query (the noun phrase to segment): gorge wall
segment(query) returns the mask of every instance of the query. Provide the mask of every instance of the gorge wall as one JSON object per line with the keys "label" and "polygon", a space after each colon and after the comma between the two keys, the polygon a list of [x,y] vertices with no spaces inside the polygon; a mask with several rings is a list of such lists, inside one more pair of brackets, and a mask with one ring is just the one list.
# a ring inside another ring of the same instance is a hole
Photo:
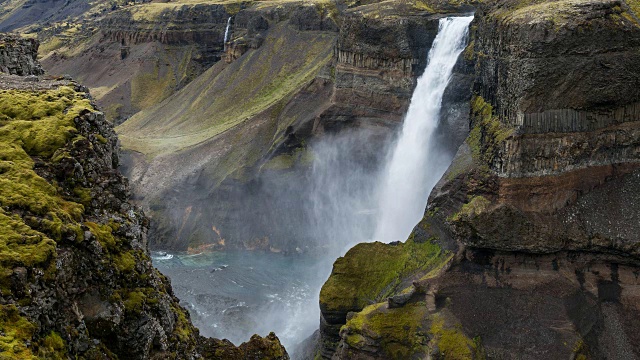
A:
{"label": "gorge wall", "polygon": [[83,21],[65,22],[38,29],[38,36],[43,42],[42,63],[49,72],[57,74],[68,74],[89,87],[98,104],[104,109],[108,119],[120,123],[135,113],[158,103],[183,87],[222,57],[225,25],[227,20],[237,9],[217,4],[195,4],[149,3],[150,4],[119,6],[94,16],[87,15]]}
{"label": "gorge wall", "polygon": [[118,140],[112,126],[94,104],[86,88],[71,80],[41,75],[39,64],[33,65],[38,42],[0,35],[0,61],[7,63],[6,53],[19,69],[26,69],[22,76],[0,73],[0,329],[0,357],[26,359],[192,359],[204,357],[208,359],[288,359],[288,355],[273,333],[263,339],[257,335],[238,347],[225,340],[202,338],[190,322],[189,315],[173,294],[169,280],[154,268],[149,257],[147,232],[149,221],[140,208],[129,203],[130,192],[127,181],[118,171],[119,159]]}
{"label": "gorge wall", "polygon": [[[313,239],[309,232],[313,220],[309,211],[312,206],[304,195],[312,191],[311,166],[314,155],[313,144],[319,139],[363,128],[355,162],[370,162],[375,169],[392,132],[406,110],[417,76],[426,64],[426,55],[437,30],[438,11],[417,12],[412,4],[391,4],[393,8],[382,8],[376,5],[340,10],[341,5],[293,3],[286,7],[266,4],[241,10],[232,20],[232,39],[228,46],[226,61],[217,64],[170,99],[138,114],[118,128],[125,147],[133,150],[126,166],[141,202],[148,207],[157,225],[158,247],[178,249],[200,246],[233,249],[258,249],[290,252],[327,246],[322,239]],[[456,128],[467,121],[471,67],[461,62],[456,74],[468,97],[453,92],[448,101],[457,104],[445,123]],[[462,129],[452,144],[461,142],[466,130]],[[247,99],[247,103],[232,102],[231,96]]]}
{"label": "gorge wall", "polygon": [[[218,4],[152,3],[119,8],[79,27],[53,28],[49,39],[67,39],[78,32],[81,45],[50,44],[43,63],[57,73],[69,73],[88,83],[111,119],[133,117],[117,128],[126,151],[121,169],[131,178],[136,200],[152,215],[151,246],[167,249],[242,249],[280,252],[322,251],[322,243],[304,231],[313,221],[305,195],[313,188],[314,145],[323,139],[356,133],[351,162],[373,173],[407,107],[417,76],[422,70],[441,15],[475,13],[471,43],[459,60],[445,97],[439,134],[456,158],[431,195],[424,217],[405,243],[357,245],[336,261],[332,274],[322,290],[320,330],[305,352],[309,357],[348,359],[446,359],[517,358],[632,359],[637,357],[638,273],[638,158],[640,7],[636,0],[605,0],[521,1],[499,0],[467,4],[440,2],[246,2]],[[231,14],[231,40],[226,46],[220,42]],[[157,308],[145,301],[142,309],[153,317]],[[100,73],[83,66],[90,60],[101,67]],[[116,304],[139,304],[122,295]],[[178,346],[168,334],[166,350]],[[175,330],[158,319],[165,334]],[[125,103],[120,110],[109,105]]]}
{"label": "gorge wall", "polygon": [[640,31],[636,2],[606,1],[514,2],[479,3],[472,29],[474,44],[467,55],[475,62],[474,96],[471,102],[470,132],[446,174],[432,192],[425,215],[405,244],[359,244],[336,262],[331,276],[322,289],[320,303],[322,314],[319,346],[315,351],[324,358],[401,359],[419,356],[448,359],[523,358],[632,359],[638,357],[637,326],[628,320],[638,315],[637,196],[638,183],[637,112],[639,67],[638,42]]}

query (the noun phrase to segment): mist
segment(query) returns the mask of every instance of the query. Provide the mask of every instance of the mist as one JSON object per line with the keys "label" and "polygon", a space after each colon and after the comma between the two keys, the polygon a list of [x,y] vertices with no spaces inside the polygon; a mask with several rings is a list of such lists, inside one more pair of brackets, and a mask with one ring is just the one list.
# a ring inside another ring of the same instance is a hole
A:
{"label": "mist", "polygon": [[[236,204],[234,225],[240,236],[250,237],[256,233],[268,234],[272,252],[254,251],[250,252],[202,254],[197,261],[183,254],[168,260],[155,260],[156,266],[172,279],[176,293],[190,311],[202,335],[228,339],[237,344],[247,340],[255,333],[264,335],[273,330],[291,353],[298,344],[318,329],[320,316],[319,305],[319,291],[331,272],[333,262],[355,244],[373,241],[404,241],[423,215],[430,191],[444,173],[454,155],[449,131],[455,127],[441,121],[448,114],[465,112],[458,109],[450,112],[445,93],[458,57],[466,43],[467,27],[472,17],[452,19],[442,19],[425,74],[419,78],[406,118],[398,127],[373,125],[348,128],[315,137],[306,148],[314,158],[310,166],[281,172],[264,171],[248,188],[226,195],[230,203]],[[290,249],[280,253],[280,248]]]}

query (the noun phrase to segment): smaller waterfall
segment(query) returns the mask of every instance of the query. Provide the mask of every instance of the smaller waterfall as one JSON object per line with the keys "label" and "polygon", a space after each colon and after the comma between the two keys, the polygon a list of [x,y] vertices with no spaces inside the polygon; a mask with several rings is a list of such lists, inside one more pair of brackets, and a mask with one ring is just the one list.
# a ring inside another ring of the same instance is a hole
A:
{"label": "smaller waterfall", "polygon": [[454,65],[466,45],[468,34],[468,27],[473,17],[446,17],[440,20],[438,32],[428,56],[428,64],[423,74],[418,80],[403,126],[402,131],[387,161],[385,173],[383,173],[379,198],[377,226],[374,239],[387,242],[406,239],[413,228],[422,218],[427,202],[429,194],[448,166],[448,159],[444,159],[436,145],[432,135],[437,128],[443,95],[451,76]]}
{"label": "smaller waterfall", "polygon": [[224,51],[226,51],[227,43],[229,39],[229,29],[230,31],[232,17],[229,17],[227,23],[224,35]]}

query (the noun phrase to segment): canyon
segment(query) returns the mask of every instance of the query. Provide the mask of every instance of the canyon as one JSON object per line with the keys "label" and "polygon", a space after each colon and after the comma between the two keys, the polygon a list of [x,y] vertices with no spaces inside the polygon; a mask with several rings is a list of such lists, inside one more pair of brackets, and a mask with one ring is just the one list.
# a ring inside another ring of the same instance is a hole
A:
{"label": "canyon", "polygon": [[[42,243],[50,256],[40,262],[4,263],[8,288],[2,292],[3,310],[18,322],[37,325],[23,336],[44,351],[73,354],[102,351],[121,356],[128,346],[143,350],[136,358],[250,356],[261,358],[288,356],[274,335],[254,339],[236,349],[231,343],[199,336],[165,278],[152,267],[147,247],[169,251],[262,251],[285,254],[324,254],[337,260],[319,295],[319,329],[299,346],[286,349],[299,359],[541,359],[634,359],[638,357],[638,247],[640,156],[640,5],[637,0],[356,1],[260,1],[229,2],[187,1],[98,4],[82,0],[82,13],[59,11],[44,24],[23,15],[58,1],[12,2],[0,16],[0,30],[22,29],[39,37],[41,68],[35,58],[37,41],[8,38],[0,49],[0,68],[4,92],[51,91],[69,97],[68,86],[86,109],[73,122],[83,140],[65,138],[56,154],[25,148],[35,175],[55,185],[62,201],[74,203],[78,214],[67,214],[69,205],[53,209],[64,230],[52,230],[46,212],[2,198],[2,213],[12,225],[17,220],[53,239]],[[402,126],[418,79],[424,70],[442,18],[472,15],[468,43],[453,68],[433,135],[449,166],[430,193],[425,213],[407,238],[377,239],[374,234],[376,218],[370,193]],[[61,299],[56,307],[83,314],[75,324],[53,317],[52,307],[34,307],[49,298]],[[118,247],[97,253],[105,229],[117,238]],[[99,265],[83,260],[82,251],[105,259]],[[41,287],[31,296],[21,287],[28,282]],[[62,329],[82,323],[86,328],[77,334]],[[46,272],[55,257],[57,271],[51,279]],[[126,336],[144,327],[140,338]],[[118,169],[130,180],[131,191]],[[3,118],[2,132],[11,122]]]}

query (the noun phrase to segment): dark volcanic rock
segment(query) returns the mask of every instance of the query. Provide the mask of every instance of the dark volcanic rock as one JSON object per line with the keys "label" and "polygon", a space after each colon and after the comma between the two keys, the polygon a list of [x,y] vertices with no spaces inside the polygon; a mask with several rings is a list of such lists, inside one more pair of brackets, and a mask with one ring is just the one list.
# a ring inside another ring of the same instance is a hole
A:
{"label": "dark volcanic rock", "polygon": [[[640,116],[638,112],[640,64],[640,24],[631,2],[590,0],[575,2],[535,2],[498,1],[480,4],[472,28],[472,45],[463,55],[475,64],[474,96],[469,107],[471,131],[446,174],[432,192],[424,218],[415,228],[409,241],[432,241],[450,256],[437,273],[417,272],[413,287],[394,292],[386,302],[377,302],[347,316],[336,347],[335,329],[324,327],[326,340],[321,355],[341,359],[401,359],[414,357],[479,359],[488,358],[510,359],[569,358],[580,359],[637,358],[640,351],[637,345],[638,326],[627,320],[638,315],[640,296],[636,290],[640,266],[638,212]],[[339,262],[354,261],[356,255],[349,253],[337,263],[325,288],[340,283],[364,290],[371,283],[354,269],[350,275],[337,266]],[[341,304],[340,299],[321,298],[322,319],[335,315],[330,309]]]}
{"label": "dark volcanic rock", "polygon": [[0,71],[7,74],[24,76],[31,75],[40,75],[44,73],[43,69],[36,60],[39,43],[33,39],[22,39],[16,36],[0,34]]}
{"label": "dark volcanic rock", "polygon": [[[0,147],[2,154],[0,167],[0,316],[2,358],[19,358],[164,359],[197,359],[207,352],[207,344],[218,340],[201,338],[173,293],[169,280],[154,268],[149,256],[147,233],[149,221],[140,208],[131,204],[128,182],[117,169],[119,163],[118,140],[112,126],[91,101],[86,88],[68,79],[28,81],[14,75],[0,75],[1,121]],[[224,342],[224,350],[238,353],[241,359],[288,359],[287,354],[274,334],[264,338],[256,336],[240,348]],[[226,357],[214,352],[208,358],[221,359]],[[31,59],[36,55],[27,53]]]}

